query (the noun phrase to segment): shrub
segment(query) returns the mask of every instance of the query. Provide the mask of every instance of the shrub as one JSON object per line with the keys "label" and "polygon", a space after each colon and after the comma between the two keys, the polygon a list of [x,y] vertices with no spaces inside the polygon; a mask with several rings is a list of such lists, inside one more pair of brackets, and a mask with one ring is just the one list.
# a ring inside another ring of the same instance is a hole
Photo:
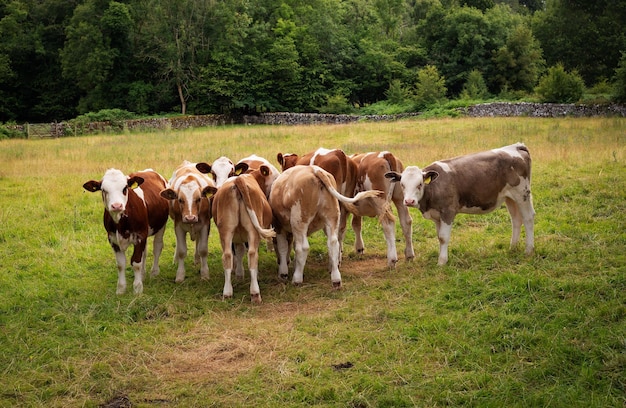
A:
{"label": "shrub", "polygon": [[348,101],[346,97],[340,94],[336,94],[333,96],[329,96],[327,99],[327,104],[319,109],[320,113],[345,114],[349,114],[354,112],[354,108]]}
{"label": "shrub", "polygon": [[626,52],[622,52],[622,56],[618,65],[615,71],[615,75],[613,79],[613,89],[612,96],[615,101],[622,103],[626,103]]}
{"label": "shrub", "polygon": [[400,105],[406,103],[410,96],[410,92],[407,88],[403,86],[401,81],[397,79],[390,82],[389,87],[385,94],[389,103],[393,105]]}
{"label": "shrub", "polygon": [[416,85],[414,100],[417,108],[421,109],[425,107],[445,101],[447,88],[445,86],[445,78],[440,75],[436,67],[431,65],[428,65],[418,71],[418,82]]}
{"label": "shrub", "polygon": [[535,90],[539,97],[541,102],[556,103],[573,103],[579,101],[585,90],[584,82],[581,76],[574,70],[571,72],[566,72],[562,64],[557,65],[549,68],[547,74],[543,76]]}
{"label": "shrub", "polygon": [[488,89],[482,74],[480,71],[475,69],[471,71],[468,75],[467,80],[464,85],[460,96],[463,99],[484,99],[488,97]]}

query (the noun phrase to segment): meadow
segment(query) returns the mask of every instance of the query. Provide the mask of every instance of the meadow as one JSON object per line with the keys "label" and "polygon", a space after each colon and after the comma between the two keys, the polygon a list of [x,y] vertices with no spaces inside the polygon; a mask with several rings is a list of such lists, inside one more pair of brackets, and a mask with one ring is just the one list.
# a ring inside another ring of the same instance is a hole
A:
{"label": "meadow", "polygon": [[[0,406],[53,407],[232,407],[410,407],[463,406],[498,407],[622,407],[626,405],[626,118],[543,119],[531,118],[458,118],[320,126],[237,126],[40,140],[0,140]],[[320,146],[354,152],[390,150],[408,165],[424,166],[439,159],[520,142],[527,144],[533,159],[533,195],[536,214],[536,252],[527,258],[522,248],[509,250],[510,222],[505,208],[484,216],[458,215],[452,230],[449,264],[437,267],[438,244],[433,224],[411,209],[416,259],[406,262],[398,225],[399,262],[394,270],[386,267],[384,236],[376,219],[364,219],[365,254],[354,254],[354,234],[348,229],[341,268],[344,289],[333,291],[327,270],[326,244],[322,233],[313,234],[302,287],[278,279],[275,255],[261,247],[259,280],[263,304],[251,305],[247,280],[234,280],[234,298],[222,301],[223,275],[217,228],[210,229],[209,281],[201,281],[189,250],[186,282],[175,284],[173,222],[168,224],[159,277],[146,279],[143,295],[115,295],[117,276],[114,257],[103,230],[101,196],[81,189],[85,180],[100,179],[106,168],[115,167],[127,172],[152,167],[167,178],[182,160],[210,162],[223,154],[236,161],[254,152],[274,162],[277,152],[305,153]]]}

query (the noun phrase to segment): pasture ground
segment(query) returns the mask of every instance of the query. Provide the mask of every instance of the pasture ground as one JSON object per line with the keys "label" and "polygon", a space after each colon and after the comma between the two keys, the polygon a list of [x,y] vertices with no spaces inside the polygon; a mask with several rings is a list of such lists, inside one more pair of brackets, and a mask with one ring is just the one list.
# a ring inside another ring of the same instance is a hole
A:
{"label": "pasture ground", "polygon": [[[5,140],[0,142],[0,406],[58,407],[75,406],[192,407],[297,406],[340,407],[485,406],[618,407],[626,404],[626,118],[551,119],[509,118],[424,120],[303,127],[240,126],[140,134],[107,135],[35,141]],[[341,270],[345,288],[339,291],[331,290],[323,233],[313,234],[302,287],[278,280],[275,255],[262,248],[260,263],[261,306],[250,305],[247,280],[235,282],[233,300],[221,300],[223,279],[217,230],[213,225],[210,240],[210,281],[201,281],[189,254],[186,282],[175,284],[173,223],[169,223],[159,276],[146,281],[143,295],[115,295],[116,275],[114,258],[101,225],[102,207],[99,195],[82,191],[83,182],[100,177],[109,166],[128,172],[151,167],[168,178],[181,160],[210,161],[224,154],[235,160],[256,152],[274,162],[277,152],[305,153],[320,146],[353,152],[390,150],[408,164],[426,165],[435,160],[518,142],[527,143],[533,158],[533,192],[536,216],[536,254],[528,259],[521,248],[509,251],[510,223],[505,208],[485,216],[458,216],[453,227],[449,265],[437,268],[437,240],[433,224],[412,209],[416,260],[407,263],[401,255],[405,245],[398,239],[400,261],[394,270],[387,269],[382,231],[375,219],[364,220],[365,255],[354,254],[352,231],[347,233]]]}

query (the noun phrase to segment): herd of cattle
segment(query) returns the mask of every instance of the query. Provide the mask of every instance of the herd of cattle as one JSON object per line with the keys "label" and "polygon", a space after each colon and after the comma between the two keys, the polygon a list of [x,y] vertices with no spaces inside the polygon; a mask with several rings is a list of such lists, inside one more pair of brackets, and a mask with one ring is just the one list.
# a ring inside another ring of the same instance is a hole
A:
{"label": "herd of cattle", "polygon": [[531,175],[531,158],[526,145],[519,143],[493,150],[437,161],[423,169],[416,166],[404,167],[401,161],[389,152],[373,152],[349,156],[339,149],[329,150],[321,148],[302,156],[278,153],[277,160],[281,167],[281,172],[266,159],[253,155],[235,163],[223,156],[210,164],[183,162],[168,181],[151,169],[126,175],[116,169],[108,169],[100,181],[91,180],[82,185],[89,192],[101,191],[104,207],[104,225],[116,258],[118,273],[117,294],[126,291],[126,249],[133,244],[131,263],[134,274],[133,292],[142,293],[148,236],[153,236],[153,277],[159,273],[159,260],[163,247],[163,237],[168,217],[174,221],[176,238],[175,259],[177,263],[176,282],[184,281],[187,250],[187,233],[195,244],[194,260],[200,264],[201,278],[208,279],[208,237],[212,218],[219,232],[225,278],[223,297],[233,297],[231,277],[233,268],[238,277],[244,276],[243,257],[247,250],[252,302],[262,302],[258,282],[258,255],[260,240],[272,242],[278,257],[278,275],[287,280],[291,249],[295,252],[292,283],[303,283],[303,272],[309,249],[308,236],[322,229],[327,237],[331,280],[335,288],[341,288],[340,263],[348,216],[352,213],[352,225],[355,235],[355,250],[361,254],[364,249],[361,228],[362,217],[377,217],[381,223],[387,246],[387,264],[392,268],[398,260],[395,241],[395,217],[390,205],[395,204],[405,242],[405,259],[413,259],[412,220],[407,207],[418,207],[424,217],[435,223],[440,245],[438,265],[446,265],[452,223],[457,213],[481,214],[491,212],[505,203],[511,217],[512,228],[511,247],[518,245],[522,223],[525,229],[526,254],[534,251],[534,212],[530,187]]}

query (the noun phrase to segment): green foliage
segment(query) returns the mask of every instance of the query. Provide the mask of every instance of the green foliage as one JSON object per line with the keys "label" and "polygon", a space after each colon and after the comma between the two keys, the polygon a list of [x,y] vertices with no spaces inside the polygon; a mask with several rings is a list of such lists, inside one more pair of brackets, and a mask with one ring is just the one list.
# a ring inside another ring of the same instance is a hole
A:
{"label": "green foliage", "polygon": [[446,99],[446,93],[445,78],[440,75],[436,67],[431,65],[428,65],[418,71],[418,81],[415,86],[414,97],[414,101],[417,107],[421,109],[428,106],[442,102]]}
{"label": "green foliage", "polygon": [[389,87],[385,94],[389,103],[398,105],[406,103],[410,96],[410,90],[402,84],[401,80],[395,79],[390,82]]}
{"label": "green foliage", "polygon": [[0,139],[26,138],[24,132],[18,130],[15,123],[0,123]]}
{"label": "green foliage", "polygon": [[615,74],[613,78],[613,97],[616,102],[626,103],[626,52],[622,52],[622,56],[620,60],[619,65],[615,71]]}
{"label": "green foliage", "polygon": [[532,19],[532,31],[541,44],[544,57],[548,66],[553,66],[561,62],[567,71],[576,69],[588,85],[594,84],[601,78],[611,78],[620,58],[620,51],[626,50],[626,37],[623,30],[623,23],[626,19],[626,8],[622,1],[589,1],[547,0],[545,9],[535,13]]}
{"label": "green foliage", "polygon": [[565,70],[562,64],[557,64],[556,66],[550,67],[545,75],[541,79],[535,91],[539,96],[542,102],[559,103],[573,103],[579,101],[585,90],[584,81],[576,71],[568,72]]}
{"label": "green foliage", "polygon": [[340,94],[336,94],[336,95],[328,97],[326,105],[319,108],[319,113],[349,114],[354,113],[355,109],[349,102],[345,96]]}
{"label": "green foliage", "polygon": [[484,79],[482,73],[478,70],[472,70],[468,75],[467,80],[463,86],[463,89],[460,95],[462,99],[484,99],[488,97],[489,93]]}

